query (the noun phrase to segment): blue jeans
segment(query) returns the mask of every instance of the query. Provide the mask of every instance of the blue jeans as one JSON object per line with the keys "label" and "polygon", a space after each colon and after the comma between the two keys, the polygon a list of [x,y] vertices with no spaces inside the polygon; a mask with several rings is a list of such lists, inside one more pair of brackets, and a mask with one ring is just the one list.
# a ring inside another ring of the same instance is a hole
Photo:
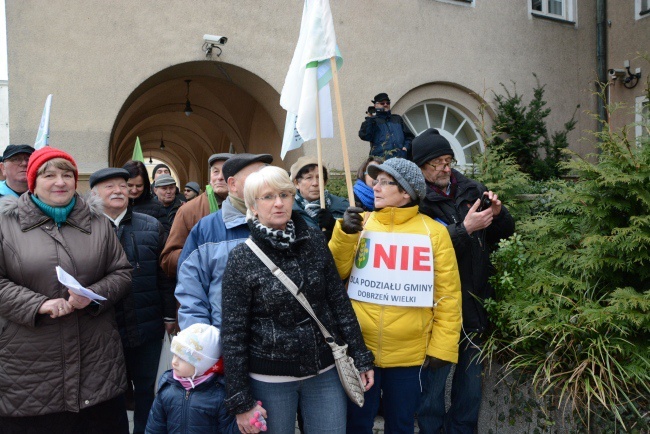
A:
{"label": "blue jeans", "polygon": [[124,348],[124,352],[128,377],[133,382],[134,398],[134,434],[144,433],[149,413],[154,400],[154,392],[157,379],[156,376],[162,345],[162,340],[157,339],[147,341],[138,347],[128,348]]}
{"label": "blue jeans", "polygon": [[[476,361],[479,350],[463,338],[459,347],[459,361],[453,376],[451,391],[451,408],[445,413],[445,384],[450,371],[451,364],[433,371],[428,369],[422,369],[422,396],[421,403],[418,413],[418,424],[423,434],[439,434],[444,427],[445,434],[473,434],[477,428],[478,418],[482,396],[482,364]],[[480,345],[480,338],[471,338],[475,343]]]}
{"label": "blue jeans", "polygon": [[380,368],[374,366],[374,386],[365,393],[365,404],[361,409],[348,399],[347,428],[347,433],[354,434],[372,434],[374,422],[379,406],[380,398],[383,398],[383,413],[385,421],[384,430],[386,434],[408,433],[412,434],[414,430],[414,416],[418,406],[421,392],[419,381],[420,366],[412,367]]}
{"label": "blue jeans", "polygon": [[340,382],[336,368],[332,368],[328,371],[314,377],[304,380],[281,383],[268,383],[251,379],[250,383],[252,392],[255,399],[262,401],[262,405],[267,411],[267,424],[269,433],[291,433],[295,431],[297,408],[300,406],[304,423],[304,430],[305,434],[320,433],[343,434],[346,428],[346,403],[347,398]]}

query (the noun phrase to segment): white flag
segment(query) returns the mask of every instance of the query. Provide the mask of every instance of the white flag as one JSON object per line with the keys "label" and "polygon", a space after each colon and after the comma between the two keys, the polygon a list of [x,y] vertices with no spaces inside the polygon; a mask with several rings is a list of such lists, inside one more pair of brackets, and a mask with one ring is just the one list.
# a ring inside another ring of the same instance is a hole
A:
{"label": "white flag", "polygon": [[333,122],[329,81],[333,78],[329,58],[336,56],[337,68],[341,68],[343,60],[337,46],[332,17],[328,0],[305,0],[299,38],[289,70],[282,90],[280,104],[287,112],[281,155],[282,160],[288,151],[299,148],[306,141],[316,139],[316,96],[318,92],[321,129],[321,137],[333,138]]}
{"label": "white flag", "polygon": [[35,142],[34,147],[37,150],[49,145],[49,126],[50,112],[52,97],[51,93],[47,98],[45,104],[37,135]]}

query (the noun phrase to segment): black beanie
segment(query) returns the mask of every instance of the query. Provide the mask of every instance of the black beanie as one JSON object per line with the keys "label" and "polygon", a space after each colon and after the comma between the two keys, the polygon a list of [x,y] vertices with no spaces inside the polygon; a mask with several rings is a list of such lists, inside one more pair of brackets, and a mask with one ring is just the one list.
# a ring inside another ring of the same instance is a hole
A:
{"label": "black beanie", "polygon": [[441,135],[435,128],[429,128],[418,136],[412,141],[412,160],[419,168],[431,160],[441,156],[448,155],[454,156],[454,152],[448,140]]}
{"label": "black beanie", "polygon": [[168,166],[166,164],[160,163],[154,167],[154,168],[152,172],[152,177],[154,176],[158,169],[163,168],[163,167],[168,169],[169,170],[170,170]]}

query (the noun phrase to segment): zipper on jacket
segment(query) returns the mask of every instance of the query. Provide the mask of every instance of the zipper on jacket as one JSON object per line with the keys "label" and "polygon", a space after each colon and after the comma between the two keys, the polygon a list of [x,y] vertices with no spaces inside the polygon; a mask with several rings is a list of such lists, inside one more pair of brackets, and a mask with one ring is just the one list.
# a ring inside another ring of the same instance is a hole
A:
{"label": "zipper on jacket", "polygon": [[139,259],[138,247],[136,242],[135,235],[132,231],[131,233],[131,237],[134,251],[134,255],[136,264],[136,268],[138,269],[140,268]]}
{"label": "zipper on jacket", "polygon": [[66,220],[66,224],[73,227],[74,228],[86,234],[90,234],[92,232],[86,231],[88,230],[83,229],[80,227],[73,224]]}
{"label": "zipper on jacket", "polygon": [[378,329],[379,330],[378,337],[378,346],[377,355],[379,360],[376,360],[375,363],[378,367],[381,363],[382,345],[383,318],[384,316],[385,307],[382,305],[380,312],[379,326]]}

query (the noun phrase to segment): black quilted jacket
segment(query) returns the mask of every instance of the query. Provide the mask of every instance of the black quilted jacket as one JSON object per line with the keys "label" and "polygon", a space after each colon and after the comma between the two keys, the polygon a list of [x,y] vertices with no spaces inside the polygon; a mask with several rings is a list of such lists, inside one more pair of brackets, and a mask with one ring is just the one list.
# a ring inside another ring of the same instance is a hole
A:
{"label": "black quilted jacket", "polygon": [[[226,406],[232,414],[242,413],[252,408],[256,402],[249,389],[249,371],[260,374],[302,377],[313,375],[334,363],[331,351],[316,323],[288,290],[259,259],[246,244],[242,243],[231,252],[224,276],[222,300],[223,316],[223,345],[226,379]],[[281,249],[249,222],[252,239],[287,276],[294,282],[309,301],[317,317],[340,344],[346,343],[358,369],[362,372],[372,369],[373,355],[365,346],[357,320],[324,238],[316,229],[309,227],[295,211],[292,216],[296,231],[296,241],[287,248]]]}

